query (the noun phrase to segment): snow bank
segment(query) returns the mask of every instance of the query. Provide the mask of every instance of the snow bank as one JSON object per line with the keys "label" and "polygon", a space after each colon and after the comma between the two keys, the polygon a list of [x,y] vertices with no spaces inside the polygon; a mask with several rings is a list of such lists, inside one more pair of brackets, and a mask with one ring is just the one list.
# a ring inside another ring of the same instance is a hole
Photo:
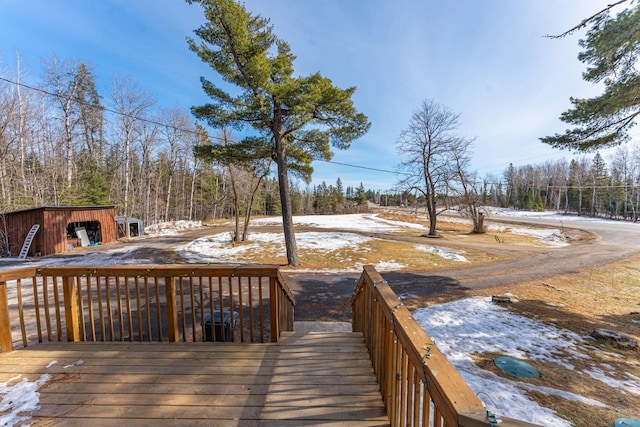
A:
{"label": "snow bank", "polygon": [[152,225],[145,227],[145,233],[151,235],[176,235],[186,230],[201,228],[202,226],[202,221],[187,221],[183,220],[181,221],[175,221],[163,222]]}

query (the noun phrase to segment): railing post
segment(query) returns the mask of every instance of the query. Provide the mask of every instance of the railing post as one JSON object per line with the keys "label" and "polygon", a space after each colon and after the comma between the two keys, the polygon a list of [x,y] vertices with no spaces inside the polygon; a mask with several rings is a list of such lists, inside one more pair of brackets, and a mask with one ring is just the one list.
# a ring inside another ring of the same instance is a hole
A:
{"label": "railing post", "polygon": [[271,342],[277,342],[279,339],[280,326],[279,323],[279,302],[278,293],[279,289],[276,285],[277,283],[275,277],[270,277],[270,304],[271,338]]}
{"label": "railing post", "polygon": [[1,352],[9,352],[13,351],[12,339],[10,321],[8,301],[6,286],[6,282],[0,282],[0,348]]}
{"label": "railing post", "polygon": [[78,320],[78,309],[77,294],[73,276],[63,278],[64,280],[63,289],[64,301],[65,321],[66,325],[67,340],[70,342],[76,342],[80,341],[79,325]]}
{"label": "railing post", "polygon": [[178,342],[179,338],[178,317],[177,307],[176,288],[175,278],[171,277],[165,277],[165,285],[167,314],[168,330],[168,338],[169,342]]}

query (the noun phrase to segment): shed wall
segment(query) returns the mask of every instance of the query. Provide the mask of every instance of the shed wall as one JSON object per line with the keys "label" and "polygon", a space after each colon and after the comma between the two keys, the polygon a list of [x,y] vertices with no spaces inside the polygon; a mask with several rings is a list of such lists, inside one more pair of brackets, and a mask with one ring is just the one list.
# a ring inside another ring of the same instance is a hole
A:
{"label": "shed wall", "polygon": [[18,256],[22,248],[25,239],[33,224],[40,224],[41,228],[34,237],[28,256],[33,256],[37,253],[43,253],[43,241],[42,237],[43,215],[44,212],[41,208],[36,210],[32,210],[6,214],[6,220],[9,245],[9,249],[11,256]]}

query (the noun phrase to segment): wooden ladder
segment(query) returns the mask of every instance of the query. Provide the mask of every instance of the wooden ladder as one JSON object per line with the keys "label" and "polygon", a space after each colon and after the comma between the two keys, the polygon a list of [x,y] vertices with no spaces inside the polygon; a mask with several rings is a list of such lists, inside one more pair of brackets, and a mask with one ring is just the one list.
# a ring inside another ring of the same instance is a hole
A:
{"label": "wooden ladder", "polygon": [[40,226],[39,224],[34,224],[27,235],[24,242],[18,258],[21,259],[25,259],[28,252],[32,243],[34,237],[38,230],[39,230]]}

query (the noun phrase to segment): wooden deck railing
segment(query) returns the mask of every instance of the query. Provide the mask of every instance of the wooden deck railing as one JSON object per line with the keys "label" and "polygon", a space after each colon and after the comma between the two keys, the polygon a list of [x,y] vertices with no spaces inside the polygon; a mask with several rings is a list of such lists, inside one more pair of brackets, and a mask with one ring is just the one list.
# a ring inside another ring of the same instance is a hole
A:
{"label": "wooden deck railing", "polygon": [[[435,345],[387,283],[373,267],[366,266],[358,282],[352,299],[353,321],[353,331],[363,332],[377,379],[392,426],[418,426],[471,427],[495,425],[479,399]],[[510,419],[502,418],[501,426],[534,426],[532,424]]]}
{"label": "wooden deck railing", "polygon": [[22,346],[45,341],[215,341],[258,342],[277,341],[281,332],[293,330],[293,308],[295,300],[277,267],[218,267],[199,265],[174,265],[170,266],[70,267],[24,268],[0,272],[0,344],[2,351],[10,351],[20,339],[12,339],[20,334]]}

